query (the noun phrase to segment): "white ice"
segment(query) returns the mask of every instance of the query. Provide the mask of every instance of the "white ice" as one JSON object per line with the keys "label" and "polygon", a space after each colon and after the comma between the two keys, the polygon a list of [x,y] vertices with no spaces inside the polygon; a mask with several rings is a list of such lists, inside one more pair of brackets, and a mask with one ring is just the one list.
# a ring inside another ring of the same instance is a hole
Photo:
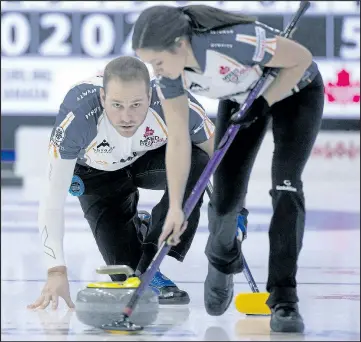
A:
{"label": "white ice", "polygon": [[[360,340],[360,246],[359,203],[359,188],[351,186],[337,189],[325,184],[323,191],[308,189],[308,210],[322,210],[319,214],[311,213],[305,233],[304,246],[299,259],[298,284],[300,310],[304,318],[306,329],[304,334],[275,334],[270,332],[269,317],[247,317],[237,312],[233,303],[223,316],[211,317],[206,313],[203,303],[203,283],[208,265],[204,253],[206,237],[206,205],[202,210],[200,230],[184,263],[179,263],[167,257],[161,267],[162,272],[190,293],[191,303],[187,306],[161,307],[157,321],[137,336],[113,335],[82,324],[77,319],[75,312],[68,311],[63,300],[58,310],[32,311],[26,309],[26,305],[35,300],[40,293],[46,276],[36,224],[36,204],[23,201],[19,190],[2,189],[1,275],[1,340],[66,341],[158,340],[211,341],[261,341],[302,340],[333,341]],[[100,280],[108,281],[108,277],[95,274],[95,268],[104,264],[75,198],[69,198],[66,209],[66,228],[65,248],[73,301],[78,290],[91,281]],[[265,290],[268,262],[268,234],[264,227],[270,220],[270,201],[266,189],[261,187],[260,191],[250,191],[248,205],[256,209],[251,211],[249,233],[242,249],[261,292]],[[242,273],[235,276],[235,293],[251,291]],[[161,194],[157,191],[149,203],[149,193],[142,192],[139,207],[152,205]],[[266,211],[257,211],[258,207],[266,208]]]}

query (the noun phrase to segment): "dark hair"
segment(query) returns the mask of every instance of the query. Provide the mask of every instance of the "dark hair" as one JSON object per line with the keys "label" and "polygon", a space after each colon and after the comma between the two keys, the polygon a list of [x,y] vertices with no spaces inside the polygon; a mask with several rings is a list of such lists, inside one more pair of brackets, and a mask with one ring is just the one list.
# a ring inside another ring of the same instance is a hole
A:
{"label": "dark hair", "polygon": [[154,50],[160,50],[173,49],[176,38],[185,36],[189,37],[194,33],[201,33],[238,24],[252,23],[256,20],[255,18],[225,11],[220,9],[205,5],[192,5],[181,7],[176,7],[161,5],[148,8],[141,13],[134,26],[134,31],[132,39],[132,46],[133,50],[141,48],[150,48]]}
{"label": "dark hair", "polygon": [[121,56],[109,62],[106,66],[104,71],[103,80],[103,88],[106,93],[106,87],[109,81],[114,78],[118,78],[123,81],[142,80],[146,83],[147,90],[149,90],[150,84],[150,77],[149,72],[146,66],[142,61],[135,57],[129,56]]}

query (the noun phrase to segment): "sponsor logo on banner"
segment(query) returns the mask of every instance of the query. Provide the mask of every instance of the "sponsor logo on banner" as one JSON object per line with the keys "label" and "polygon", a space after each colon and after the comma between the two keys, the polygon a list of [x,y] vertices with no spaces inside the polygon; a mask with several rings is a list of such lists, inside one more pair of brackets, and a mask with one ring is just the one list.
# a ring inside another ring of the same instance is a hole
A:
{"label": "sponsor logo on banner", "polygon": [[319,132],[310,157],[306,165],[304,175],[305,180],[313,180],[318,179],[324,181],[330,181],[341,182],[350,181],[359,182],[360,176],[360,136],[358,132],[349,132],[334,131],[330,132]]}
{"label": "sponsor logo on banner", "polygon": [[18,68],[5,68],[7,67],[1,69],[1,77],[2,81],[1,94],[1,99],[3,104],[9,103],[13,103],[16,109],[16,103],[19,104],[24,101],[28,102],[29,104],[33,104],[38,101],[45,102],[49,100],[50,94],[50,86],[53,80],[53,73],[50,69],[38,68],[27,69],[22,67]]}
{"label": "sponsor logo on banner", "polygon": [[347,158],[352,160],[360,158],[360,144],[353,140],[344,139],[340,140],[330,141],[330,140],[320,143],[316,143],[313,149],[312,153],[312,157],[315,158],[331,159],[336,158]]}
{"label": "sponsor logo on banner", "polygon": [[51,59],[40,58],[22,59],[11,59],[2,57],[2,64],[1,75],[2,85],[1,89],[2,115],[10,115],[14,113],[22,115],[56,115],[63,100],[70,89],[81,80],[87,79],[95,73],[99,68],[104,68],[108,60],[62,60],[57,58]]}
{"label": "sponsor logo on banner", "polygon": [[[337,131],[325,132],[321,131],[317,137],[310,156],[306,164],[302,177],[304,183],[311,181],[318,181],[322,182],[326,181],[345,182],[359,182],[360,178],[360,137],[359,132],[351,132]],[[268,131],[266,134],[256,158],[251,177],[251,181],[270,181],[270,177],[272,161],[274,150],[274,140],[272,131]]]}
{"label": "sponsor logo on banner", "polygon": [[317,62],[319,69],[324,81],[325,91],[325,97],[324,118],[341,118],[345,119],[352,118],[360,118],[360,66],[359,62]]}
{"label": "sponsor logo on banner", "polygon": [[337,73],[337,82],[329,82],[325,87],[325,92],[327,99],[329,103],[349,104],[360,103],[360,81],[351,82],[350,78],[351,76],[348,70],[343,69]]}

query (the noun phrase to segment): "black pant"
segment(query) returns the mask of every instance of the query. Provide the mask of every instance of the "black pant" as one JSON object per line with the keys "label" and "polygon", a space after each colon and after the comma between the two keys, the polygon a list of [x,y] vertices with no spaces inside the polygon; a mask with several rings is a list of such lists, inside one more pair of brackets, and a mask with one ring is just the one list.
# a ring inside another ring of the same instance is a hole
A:
{"label": "black pant", "polygon": [[[243,267],[240,258],[241,248],[235,237],[237,212],[244,203],[251,171],[257,154],[272,116],[273,122],[274,150],[272,164],[272,187],[270,191],[273,207],[273,216],[270,224],[269,235],[270,242],[269,271],[267,289],[270,293],[268,304],[271,307],[282,301],[297,302],[296,283],[297,261],[302,245],[305,222],[305,202],[301,177],[320,128],[324,102],[324,91],[322,78],[320,74],[308,86],[297,93],[273,105],[269,116],[259,119],[248,128],[240,130],[214,175],[214,191],[212,202],[209,206],[209,226],[210,234],[206,248],[206,254],[209,261],[219,270],[224,273],[239,273]],[[216,128],[215,145],[216,147],[229,126],[229,117],[239,109],[239,104],[226,100],[220,102],[218,112]]]}
{"label": "black pant", "polygon": [[[85,217],[88,222],[104,260],[107,265],[127,265],[144,273],[157,251],[157,244],[169,207],[165,162],[165,146],[162,147],[148,152],[129,166],[116,171],[102,171],[89,167],[85,167],[77,164],[74,173],[83,180],[85,187],[85,192],[79,199]],[[141,222],[137,214],[137,208],[139,197],[138,188],[157,190],[166,190],[160,202],[153,208],[150,228],[144,240],[140,231]],[[198,225],[203,198],[203,194],[189,218],[187,229],[181,237],[181,242],[170,250],[169,255],[180,261],[183,260],[190,247]],[[190,194],[209,160],[208,154],[193,145],[192,152],[191,168],[185,195],[185,200]],[[115,282],[124,279],[120,276],[110,276]]]}

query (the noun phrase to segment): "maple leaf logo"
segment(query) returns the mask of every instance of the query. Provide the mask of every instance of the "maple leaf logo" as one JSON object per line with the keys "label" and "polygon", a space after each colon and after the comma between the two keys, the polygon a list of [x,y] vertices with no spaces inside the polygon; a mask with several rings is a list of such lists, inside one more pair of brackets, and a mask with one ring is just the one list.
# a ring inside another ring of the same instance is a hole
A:
{"label": "maple leaf logo", "polygon": [[337,74],[337,82],[335,83],[329,82],[325,87],[325,93],[329,102],[334,103],[344,104],[359,103],[360,101],[360,82],[351,83],[350,78],[350,73],[343,69]]}
{"label": "maple leaf logo", "polygon": [[152,135],[154,134],[154,130],[153,130],[149,127],[147,126],[144,134],[144,138],[148,138],[147,137]]}
{"label": "maple leaf logo", "polygon": [[230,68],[228,67],[220,66],[219,73],[223,75],[228,73],[230,70]]}
{"label": "maple leaf logo", "polygon": [[325,144],[313,146],[312,155],[315,157],[319,157],[327,159],[340,158],[346,157],[351,160],[355,159],[360,157],[360,145],[355,145],[353,141],[339,141],[332,143],[328,141]]}

